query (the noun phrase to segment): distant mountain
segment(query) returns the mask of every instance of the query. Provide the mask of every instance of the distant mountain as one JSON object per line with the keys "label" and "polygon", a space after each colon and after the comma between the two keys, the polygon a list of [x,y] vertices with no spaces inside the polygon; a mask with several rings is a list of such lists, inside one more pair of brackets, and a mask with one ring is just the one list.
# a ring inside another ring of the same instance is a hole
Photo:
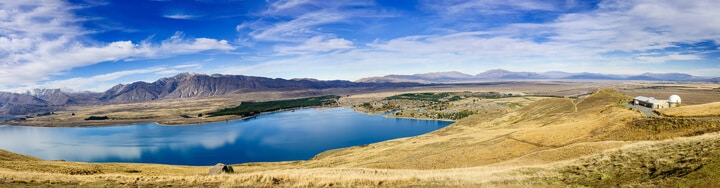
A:
{"label": "distant mountain", "polygon": [[501,69],[493,69],[495,70],[491,70],[475,75],[475,79],[547,79],[548,77],[537,73],[531,72],[513,72]]}
{"label": "distant mountain", "polygon": [[474,79],[473,75],[470,75],[455,71],[450,72],[438,72],[421,74],[407,75],[389,75],[381,77],[374,77],[364,78],[356,81],[356,82],[367,83],[398,83],[405,82],[426,83],[449,82],[463,81],[468,80]]}
{"label": "distant mountain", "polygon": [[27,94],[10,93],[6,92],[0,92],[0,116],[5,115],[20,115],[33,113],[49,109],[49,105],[44,101],[42,100]]}
{"label": "distant mountain", "polygon": [[688,74],[680,73],[643,73],[643,74],[636,76],[632,76],[625,78],[628,80],[652,80],[671,81],[700,81],[705,79],[705,78],[693,76]]}
{"label": "distant mountain", "polygon": [[469,79],[473,78],[473,76],[456,71],[452,71],[448,72],[441,72],[429,73],[421,74],[417,74],[415,75],[419,77],[426,78],[440,80],[456,80]]}
{"label": "distant mountain", "polygon": [[601,74],[593,73],[578,73],[576,74],[572,74],[572,75],[560,78],[559,79],[579,80],[622,80],[625,78],[624,77],[616,75]]}
{"label": "distant mountain", "polygon": [[295,79],[289,80],[237,75],[223,75],[217,74],[211,75],[184,73],[171,77],[163,78],[151,83],[143,82],[136,82],[129,84],[119,84],[101,93],[82,92],[78,93],[69,93],[56,89],[38,89],[22,93],[14,93],[0,92],[0,117],[24,115],[32,115],[38,113],[47,113],[67,105],[141,102],[162,99],[205,97],[210,97],[236,93],[262,91],[290,91],[316,89],[374,87],[391,87],[414,86],[418,84],[398,84],[393,83],[389,84],[367,83],[354,82],[338,80],[324,81],[313,79]]}
{"label": "distant mountain", "polygon": [[48,113],[67,105],[88,104],[97,104],[102,102],[98,100],[100,93],[86,92],[80,92],[70,93],[64,92],[59,89],[37,89],[23,93],[18,93],[0,92],[0,117],[24,115],[32,115]]}
{"label": "distant mountain", "polygon": [[540,74],[543,75],[551,79],[558,79],[573,76],[580,74],[578,73],[571,73],[560,71],[548,71]]}
{"label": "distant mountain", "polygon": [[[500,69],[492,69],[468,78],[469,75],[458,72],[432,73],[425,74],[403,75],[391,75],[380,77],[373,77],[360,79],[356,82],[370,82],[377,83],[400,82],[435,83],[440,83],[466,81],[502,80],[531,80],[554,79],[579,80],[643,80],[666,81],[702,81],[707,79],[682,73],[644,73],[640,75],[619,75],[609,74],[589,73],[585,72],[581,73],[573,73],[558,71],[550,71],[541,73],[529,72],[516,72]],[[449,73],[453,75],[467,75],[454,77],[448,76],[443,79],[429,77],[423,75],[443,75]]]}
{"label": "distant mountain", "polygon": [[705,81],[709,81],[708,82],[720,83],[720,77],[715,77],[717,78],[712,78]]}
{"label": "distant mountain", "polygon": [[372,86],[366,83],[360,83],[336,80],[332,81],[321,81],[313,79],[295,79],[289,80],[237,75],[220,75],[218,74],[210,75],[183,73],[173,77],[165,78],[159,80],[151,83],[143,82],[137,82],[130,84],[119,84],[104,92],[100,98],[101,101],[115,103],[137,102],[161,99],[204,97],[219,96],[233,93],[259,91],[286,91],[310,89],[321,89]]}
{"label": "distant mountain", "polygon": [[73,104],[77,104],[70,95],[64,92],[59,89],[35,89],[27,93],[30,95],[44,101],[49,105],[60,105]]}

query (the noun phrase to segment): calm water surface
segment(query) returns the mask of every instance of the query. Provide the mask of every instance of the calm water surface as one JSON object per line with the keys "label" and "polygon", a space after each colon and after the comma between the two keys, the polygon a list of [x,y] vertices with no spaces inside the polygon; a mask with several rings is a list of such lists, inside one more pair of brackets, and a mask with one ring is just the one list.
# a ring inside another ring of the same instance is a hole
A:
{"label": "calm water surface", "polygon": [[447,126],[452,122],[443,121],[385,118],[381,115],[368,115],[355,112],[348,108],[334,108],[325,110],[307,109],[267,114],[244,120],[184,126],[162,126],[154,124],[145,124],[122,126],[79,128],[59,128],[0,126],[0,148],[14,152],[33,156],[48,160],[60,160],[94,162],[128,162],[194,165],[212,165],[219,162],[230,164],[249,162],[260,162],[308,159],[321,152],[330,149],[366,144],[395,138],[419,135]]}

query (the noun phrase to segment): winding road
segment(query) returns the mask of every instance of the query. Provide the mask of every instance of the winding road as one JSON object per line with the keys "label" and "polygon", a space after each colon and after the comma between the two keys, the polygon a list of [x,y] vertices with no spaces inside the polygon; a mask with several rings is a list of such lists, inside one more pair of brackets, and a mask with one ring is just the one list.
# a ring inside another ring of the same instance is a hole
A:
{"label": "winding road", "polygon": [[622,105],[624,106],[632,109],[641,111],[644,115],[648,117],[652,117],[656,118],[660,117],[659,115],[653,112],[654,110],[654,109],[646,107],[639,105],[633,105],[629,103],[623,103]]}

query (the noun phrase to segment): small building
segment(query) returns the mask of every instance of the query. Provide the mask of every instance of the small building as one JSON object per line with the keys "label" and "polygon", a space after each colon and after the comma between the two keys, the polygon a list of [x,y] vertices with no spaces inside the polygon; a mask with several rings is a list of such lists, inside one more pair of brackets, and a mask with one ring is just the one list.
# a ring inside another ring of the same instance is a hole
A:
{"label": "small building", "polygon": [[667,100],[659,100],[652,97],[650,97],[638,96],[633,99],[633,105],[639,105],[654,109],[668,108],[669,106]]}
{"label": "small building", "polygon": [[669,106],[670,107],[678,107],[680,106],[682,102],[681,98],[677,95],[671,95],[668,100]]}
{"label": "small building", "polygon": [[677,95],[671,95],[668,100],[659,100],[652,97],[638,96],[633,99],[633,105],[639,105],[654,109],[658,109],[676,107],[680,106],[681,102],[681,98]]}

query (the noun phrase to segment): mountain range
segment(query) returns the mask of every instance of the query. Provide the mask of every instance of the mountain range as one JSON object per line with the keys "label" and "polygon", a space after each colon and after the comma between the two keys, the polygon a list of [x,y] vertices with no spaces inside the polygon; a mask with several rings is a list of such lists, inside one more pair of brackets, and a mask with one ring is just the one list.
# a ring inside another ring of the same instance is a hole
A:
{"label": "mountain range", "polygon": [[471,75],[455,71],[449,72],[441,72],[407,75],[390,75],[379,77],[371,77],[359,79],[355,82],[376,83],[390,83],[405,82],[428,83],[470,82],[474,81],[497,80],[541,80],[545,79],[562,80],[637,80],[660,81],[712,81],[712,79],[705,78],[682,73],[645,73],[638,75],[626,75],[608,74],[590,73],[586,72],[580,73],[573,73],[558,71],[552,71],[539,73],[533,72],[516,72],[500,69],[496,69],[483,72],[476,75]]}
{"label": "mountain range", "polygon": [[412,83],[364,83],[339,80],[323,81],[312,79],[293,79],[289,80],[276,78],[271,78],[237,75],[224,75],[216,74],[210,75],[187,73],[183,73],[172,77],[163,78],[151,83],[145,82],[136,82],[129,84],[119,84],[103,92],[64,92],[59,89],[38,89],[22,93],[0,92],[0,117],[24,115],[50,112],[68,105],[124,103],[139,102],[165,99],[221,96],[236,93],[266,91],[290,91],[339,88],[360,88],[397,87],[419,85]]}
{"label": "mountain range", "polygon": [[63,108],[68,105],[104,104],[141,102],[153,100],[219,96],[247,92],[274,91],[288,91],[351,88],[382,88],[416,86],[423,84],[468,82],[490,80],[536,80],[549,79],[590,80],[643,80],[666,81],[697,81],[720,82],[720,78],[709,79],[680,73],[666,73],[662,74],[648,73],[637,75],[620,75],[589,73],[573,73],[554,71],[540,73],[530,72],[515,72],[499,69],[494,69],[475,75],[471,75],[458,72],[442,72],[408,75],[391,75],[380,77],[364,78],[354,82],[341,80],[322,81],[314,79],[287,79],[259,77],[238,75],[222,75],[218,74],[208,75],[202,74],[184,73],[171,77],[163,78],[153,82],[136,82],[128,84],[119,84],[103,92],[65,92],[59,89],[37,89],[23,93],[0,92],[0,120],[4,117],[8,117],[49,113]]}

